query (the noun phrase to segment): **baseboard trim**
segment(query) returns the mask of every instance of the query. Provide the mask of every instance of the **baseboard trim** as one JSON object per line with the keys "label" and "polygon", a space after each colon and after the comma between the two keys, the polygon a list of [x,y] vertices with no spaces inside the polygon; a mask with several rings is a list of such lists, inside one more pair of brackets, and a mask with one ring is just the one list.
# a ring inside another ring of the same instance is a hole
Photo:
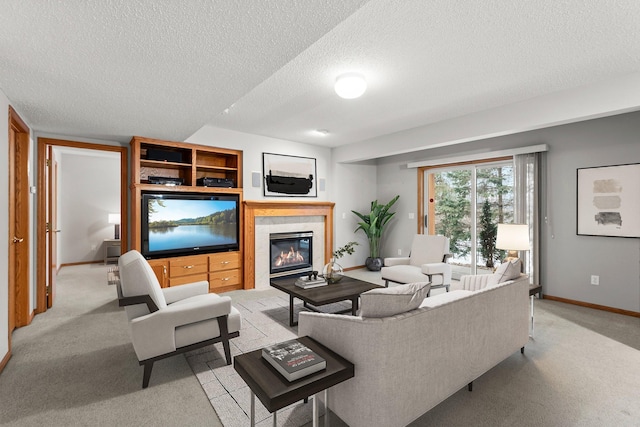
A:
{"label": "baseboard trim", "polygon": [[62,269],[63,267],[80,265],[91,264],[101,264],[105,262],[101,260],[95,260],[93,261],[88,261],[80,262],[68,263],[60,264],[59,269]]}
{"label": "baseboard trim", "polygon": [[362,266],[356,266],[345,268],[342,270],[347,271],[355,270],[367,267],[364,265],[360,265]]}
{"label": "baseboard trim", "polygon": [[574,300],[558,297],[548,295],[544,294],[542,299],[548,299],[554,301],[581,306],[594,309],[635,317],[640,318],[640,312],[636,312],[595,304]]}
{"label": "baseboard trim", "polygon": [[10,349],[0,363],[0,373],[1,373],[7,364],[12,354]]}

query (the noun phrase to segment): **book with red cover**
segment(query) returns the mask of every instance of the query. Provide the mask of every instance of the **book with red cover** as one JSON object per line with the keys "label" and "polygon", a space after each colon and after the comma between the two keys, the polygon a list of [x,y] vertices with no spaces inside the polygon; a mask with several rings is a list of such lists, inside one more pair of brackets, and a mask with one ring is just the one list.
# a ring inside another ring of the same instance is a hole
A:
{"label": "book with red cover", "polygon": [[269,346],[262,349],[262,357],[289,381],[294,381],[303,377],[319,371],[326,368],[326,361],[316,353],[300,342],[296,339],[295,339]]}

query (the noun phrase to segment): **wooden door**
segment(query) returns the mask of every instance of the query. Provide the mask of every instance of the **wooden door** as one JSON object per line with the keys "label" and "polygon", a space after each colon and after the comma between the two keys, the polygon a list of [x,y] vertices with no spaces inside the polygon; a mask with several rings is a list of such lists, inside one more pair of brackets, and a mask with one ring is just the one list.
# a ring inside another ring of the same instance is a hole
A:
{"label": "wooden door", "polygon": [[57,256],[57,236],[59,232],[57,221],[57,188],[58,166],[52,146],[48,146],[47,159],[47,184],[48,188],[47,195],[47,255],[48,261],[47,288],[47,308],[51,308],[54,302],[56,286],[55,286],[58,269]]}
{"label": "wooden door", "polygon": [[9,247],[8,265],[9,273],[8,277],[9,327],[9,331],[29,324],[31,319],[29,308],[30,291],[29,286],[29,194],[28,171],[29,137],[29,129],[13,109],[9,106]]}

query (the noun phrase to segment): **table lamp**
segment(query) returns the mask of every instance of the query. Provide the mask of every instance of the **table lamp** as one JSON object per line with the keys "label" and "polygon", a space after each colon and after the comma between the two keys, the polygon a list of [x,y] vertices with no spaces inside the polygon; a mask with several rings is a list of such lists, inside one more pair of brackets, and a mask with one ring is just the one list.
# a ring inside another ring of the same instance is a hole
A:
{"label": "table lamp", "polygon": [[109,213],[108,216],[108,223],[111,224],[115,224],[115,228],[114,239],[120,239],[120,214],[118,213]]}
{"label": "table lamp", "polygon": [[496,243],[496,248],[508,251],[507,257],[504,261],[510,261],[514,259],[518,259],[518,251],[529,250],[530,248],[529,235],[529,228],[527,224],[498,224]]}

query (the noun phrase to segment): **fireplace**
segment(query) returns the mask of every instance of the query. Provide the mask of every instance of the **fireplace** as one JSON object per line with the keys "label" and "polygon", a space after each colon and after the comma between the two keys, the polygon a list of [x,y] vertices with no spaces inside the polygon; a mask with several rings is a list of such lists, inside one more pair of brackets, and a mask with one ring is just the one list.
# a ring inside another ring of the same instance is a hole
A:
{"label": "fireplace", "polygon": [[269,234],[270,244],[270,278],[299,275],[313,271],[313,253],[312,249],[313,245],[313,232],[309,231],[303,232],[273,233]]}

